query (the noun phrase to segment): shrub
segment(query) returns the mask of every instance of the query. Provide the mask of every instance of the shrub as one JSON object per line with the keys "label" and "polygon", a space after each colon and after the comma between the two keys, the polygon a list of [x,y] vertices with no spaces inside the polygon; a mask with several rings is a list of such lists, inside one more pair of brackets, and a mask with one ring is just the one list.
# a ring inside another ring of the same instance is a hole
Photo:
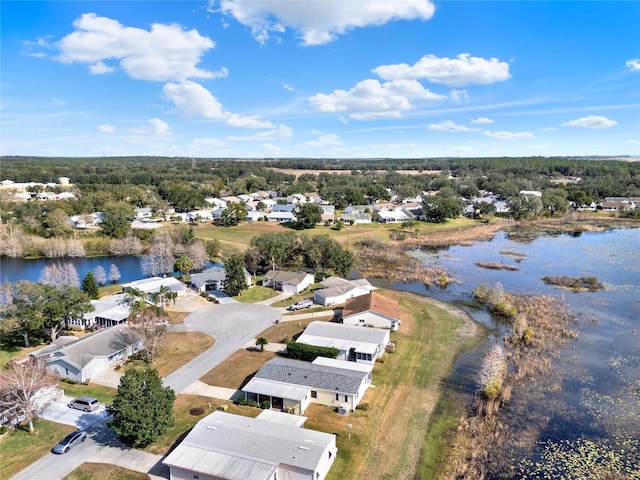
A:
{"label": "shrub", "polygon": [[287,353],[290,358],[307,361],[314,361],[318,356],[336,359],[340,351],[334,348],[323,347],[319,347],[291,341],[292,342],[287,343]]}
{"label": "shrub", "polygon": [[206,292],[201,292],[200,295],[201,297],[206,298],[210,297],[210,295]]}
{"label": "shrub", "polygon": [[369,411],[370,409],[370,404],[368,403],[361,403],[355,408],[364,411]]}
{"label": "shrub", "polygon": [[265,409],[270,409],[271,407],[271,403],[269,400],[265,400],[260,404],[260,408]]}
{"label": "shrub", "polygon": [[204,409],[202,408],[196,407],[189,410],[190,415],[195,416],[199,416],[204,414]]}

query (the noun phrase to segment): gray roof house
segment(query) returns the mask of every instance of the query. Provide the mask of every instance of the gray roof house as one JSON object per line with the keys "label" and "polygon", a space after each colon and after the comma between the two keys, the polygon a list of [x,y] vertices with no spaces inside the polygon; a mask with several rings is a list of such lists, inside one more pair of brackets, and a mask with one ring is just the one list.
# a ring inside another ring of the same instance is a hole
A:
{"label": "gray roof house", "polygon": [[336,457],[337,451],[335,435],[256,418],[252,418],[216,411],[198,422],[179,445],[162,462],[170,468],[170,479],[231,480],[275,480],[280,479],[303,480],[324,480]]}
{"label": "gray roof house", "polygon": [[374,364],[378,356],[382,356],[390,340],[390,331],[386,329],[372,328],[364,328],[357,326],[352,326],[329,322],[315,321],[310,323],[296,341],[305,344],[322,347],[336,348],[340,352],[337,358],[344,361],[354,361],[358,363]]}
{"label": "gray roof house", "polygon": [[366,294],[376,288],[365,279],[348,280],[338,277],[332,276],[325,279],[320,282],[323,288],[318,289],[314,291],[314,303],[325,306],[332,306],[345,303],[347,299]]}
{"label": "gray roof house", "polygon": [[131,307],[125,299],[125,294],[116,294],[97,300],[90,300],[94,310],[85,314],[81,319],[75,320],[69,320],[68,327],[81,329],[95,327],[106,328],[121,324],[127,321],[131,311]]}
{"label": "gray roof house", "polygon": [[141,342],[134,332],[126,326],[116,326],[98,331],[52,350],[44,349],[32,353],[31,355],[37,358],[43,358],[46,362],[46,368],[53,374],[61,378],[68,378],[81,382],[87,382],[94,376],[105,371],[109,368],[126,359],[141,348]]}
{"label": "gray roof house", "polygon": [[301,271],[270,270],[263,276],[262,285],[265,287],[271,288],[289,293],[299,293],[314,283],[314,275],[310,273]]}
{"label": "gray roof house", "polygon": [[[192,287],[201,292],[215,290],[224,290],[224,281],[226,277],[226,271],[224,267],[215,266],[205,270],[200,273],[192,274],[191,277],[190,283]],[[245,269],[243,269],[245,282],[249,287],[252,283],[252,278],[249,272]]]}
{"label": "gray roof house", "polygon": [[271,407],[297,414],[302,414],[311,402],[331,406],[342,407],[354,410],[362,398],[371,381],[372,365],[361,364],[319,357],[313,362],[307,362],[277,357],[265,363],[250,381],[242,389],[245,397],[260,403],[268,401]]}

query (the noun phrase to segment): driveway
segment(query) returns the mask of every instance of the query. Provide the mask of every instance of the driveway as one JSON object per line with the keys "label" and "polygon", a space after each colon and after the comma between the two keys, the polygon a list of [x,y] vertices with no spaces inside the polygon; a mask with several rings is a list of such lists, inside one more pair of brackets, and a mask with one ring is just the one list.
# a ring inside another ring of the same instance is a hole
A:
{"label": "driveway", "polygon": [[184,392],[186,388],[198,380],[209,371],[221,363],[229,356],[274,323],[280,320],[282,315],[278,310],[266,305],[235,303],[208,306],[189,314],[184,320],[184,325],[187,330],[203,332],[214,337],[216,344],[163,379],[164,386],[170,386],[178,394]]}
{"label": "driveway", "polygon": [[108,415],[103,404],[100,408],[92,412],[86,412],[70,408],[68,404],[75,398],[66,396],[62,396],[51,404],[47,409],[42,416],[44,419],[58,423],[75,426],[79,429],[84,430],[105,419]]}

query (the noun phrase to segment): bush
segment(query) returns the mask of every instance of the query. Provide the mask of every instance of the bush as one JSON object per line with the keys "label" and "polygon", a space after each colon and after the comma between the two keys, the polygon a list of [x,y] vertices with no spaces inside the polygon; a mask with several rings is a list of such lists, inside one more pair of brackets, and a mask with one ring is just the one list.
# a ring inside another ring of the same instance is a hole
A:
{"label": "bush", "polygon": [[271,407],[271,403],[269,400],[265,400],[260,404],[260,408],[265,409],[270,409]]}
{"label": "bush", "polygon": [[368,403],[360,403],[356,408],[356,409],[364,411],[369,411],[370,409],[370,404]]}
{"label": "bush", "polygon": [[260,405],[256,402],[248,399],[243,396],[242,396],[238,398],[237,403],[238,405],[243,406],[248,406],[257,407]]}
{"label": "bush", "polygon": [[195,416],[199,416],[204,414],[204,409],[202,408],[196,407],[189,410],[190,415]]}
{"label": "bush", "polygon": [[313,361],[318,357],[337,358],[339,351],[338,349],[325,347],[319,347],[291,341],[287,345],[287,353],[290,358],[306,361]]}
{"label": "bush", "polygon": [[206,292],[201,292],[200,295],[201,297],[206,298],[210,297],[210,295]]}

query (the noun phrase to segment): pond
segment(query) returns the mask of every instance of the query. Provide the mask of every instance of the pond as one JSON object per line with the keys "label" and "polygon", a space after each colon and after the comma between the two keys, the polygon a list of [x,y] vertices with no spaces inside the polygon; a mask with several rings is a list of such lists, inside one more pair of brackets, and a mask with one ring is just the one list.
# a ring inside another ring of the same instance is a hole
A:
{"label": "pond", "polygon": [[[563,296],[576,320],[570,327],[580,334],[566,345],[552,363],[552,372],[543,391],[512,398],[512,406],[501,412],[501,421],[525,424],[538,432],[528,451],[531,458],[539,458],[542,442],[565,442],[580,438],[613,440],[621,437],[638,439],[640,435],[640,229],[616,229],[608,231],[534,236],[523,241],[500,232],[492,241],[478,242],[470,246],[456,246],[440,251],[417,251],[410,252],[426,264],[443,266],[454,280],[446,289],[425,286],[421,283],[375,284],[427,295],[458,304],[490,331],[487,341],[475,350],[463,353],[458,358],[453,375],[445,386],[471,396],[476,388],[478,367],[485,352],[512,328],[491,317],[485,310],[471,306],[473,290],[482,283],[493,289],[499,282],[507,293]],[[566,275],[572,277],[595,277],[606,286],[603,291],[574,293],[545,284],[541,278],[548,275]],[[514,266],[517,270],[496,270],[479,267],[475,262],[494,262]]]}

